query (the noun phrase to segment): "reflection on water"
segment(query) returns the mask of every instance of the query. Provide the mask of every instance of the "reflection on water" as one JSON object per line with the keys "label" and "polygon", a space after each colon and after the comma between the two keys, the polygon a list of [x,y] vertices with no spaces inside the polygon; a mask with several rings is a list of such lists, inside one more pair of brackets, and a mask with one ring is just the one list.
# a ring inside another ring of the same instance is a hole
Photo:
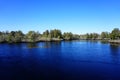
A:
{"label": "reflection on water", "polygon": [[110,44],[110,52],[112,59],[114,63],[119,63],[119,56],[120,54],[119,49],[120,49],[119,45],[116,45]]}
{"label": "reflection on water", "polygon": [[119,48],[120,48],[118,45],[110,45],[110,49],[112,54],[116,56],[117,56],[119,52]]}
{"label": "reflection on water", "polygon": [[103,44],[108,44],[109,42],[105,40],[104,40],[99,41]]}
{"label": "reflection on water", "polygon": [[38,48],[39,47],[37,43],[27,43],[26,46],[27,44],[27,48]]}
{"label": "reflection on water", "polygon": [[113,45],[100,43],[99,41],[64,41],[60,42],[48,42],[32,43],[12,44],[13,45],[5,44],[0,44],[0,80],[120,80],[120,75],[119,77],[120,71],[120,46]]}
{"label": "reflection on water", "polygon": [[117,47],[120,47],[120,44],[116,43],[111,43],[109,44]]}
{"label": "reflection on water", "polygon": [[96,40],[88,40],[88,42],[93,43],[98,43],[100,41]]}
{"label": "reflection on water", "polygon": [[49,48],[54,45],[56,45],[54,46],[60,45],[61,42],[43,42],[39,43],[28,43],[26,44],[27,48]]}

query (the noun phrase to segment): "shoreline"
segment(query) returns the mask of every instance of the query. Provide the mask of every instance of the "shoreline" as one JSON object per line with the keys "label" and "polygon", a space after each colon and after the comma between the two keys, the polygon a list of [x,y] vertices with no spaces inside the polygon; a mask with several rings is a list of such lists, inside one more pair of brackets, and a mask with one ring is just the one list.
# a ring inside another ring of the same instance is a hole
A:
{"label": "shoreline", "polygon": [[113,43],[120,44],[120,40],[109,40],[109,43]]}
{"label": "shoreline", "polygon": [[[53,39],[49,40],[45,39],[47,40],[43,40],[33,41],[27,41],[15,42],[5,42],[7,41],[3,42],[0,42],[0,44],[3,43],[7,43],[11,44],[18,43],[33,43],[46,42],[55,42],[68,41],[74,41],[75,39],[72,40],[68,40],[60,39]],[[98,41],[111,43],[120,44],[120,40],[92,40],[88,39],[90,40],[82,39],[77,39],[75,40],[79,40],[80,42],[80,40],[89,41]]]}

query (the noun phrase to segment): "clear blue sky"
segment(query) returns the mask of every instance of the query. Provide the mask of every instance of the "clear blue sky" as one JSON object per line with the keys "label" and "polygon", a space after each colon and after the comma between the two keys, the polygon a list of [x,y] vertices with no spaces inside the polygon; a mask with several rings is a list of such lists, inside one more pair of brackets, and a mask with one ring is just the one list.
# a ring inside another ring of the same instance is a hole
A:
{"label": "clear blue sky", "polygon": [[30,30],[38,31],[42,32],[47,29],[49,30],[52,29],[59,29],[63,31],[64,32],[68,32],[70,31],[74,33],[82,34],[91,32],[95,32],[99,33],[103,31],[110,31],[114,28],[120,28],[120,0],[0,0],[0,31],[4,31],[9,30],[9,31],[14,30],[21,30],[25,33]]}

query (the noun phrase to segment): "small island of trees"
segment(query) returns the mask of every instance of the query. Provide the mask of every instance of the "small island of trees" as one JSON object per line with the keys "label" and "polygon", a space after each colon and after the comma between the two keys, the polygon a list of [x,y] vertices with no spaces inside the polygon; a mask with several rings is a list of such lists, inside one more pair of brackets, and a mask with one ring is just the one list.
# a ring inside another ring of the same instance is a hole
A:
{"label": "small island of trees", "polygon": [[110,32],[102,32],[101,34],[95,33],[87,33],[82,35],[76,34],[71,33],[73,32],[66,32],[62,33],[61,30],[58,29],[50,30],[51,31],[47,30],[45,31],[41,34],[40,32],[30,31],[29,32],[25,34],[21,31],[14,31],[8,32],[10,31],[2,32],[0,30],[0,43],[14,43],[29,42],[33,42],[48,41],[54,41],[69,40],[106,40],[110,42],[114,42],[115,41],[120,43],[120,32],[119,28],[115,28]]}

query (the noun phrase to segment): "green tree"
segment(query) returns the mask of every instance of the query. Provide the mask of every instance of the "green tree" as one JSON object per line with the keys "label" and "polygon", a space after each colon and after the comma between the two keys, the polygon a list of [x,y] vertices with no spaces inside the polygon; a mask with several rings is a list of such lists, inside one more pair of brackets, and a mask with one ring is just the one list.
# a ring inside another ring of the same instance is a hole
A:
{"label": "green tree", "polygon": [[15,42],[15,31],[11,31],[9,34],[8,32],[6,36],[6,40],[8,43],[12,43]]}
{"label": "green tree", "polygon": [[15,41],[13,42],[22,42],[22,40],[24,37],[24,35],[22,31],[16,31],[14,35],[14,39]]}
{"label": "green tree", "polygon": [[80,35],[76,34],[72,34],[74,35],[72,36],[74,40],[76,40],[80,39]]}
{"label": "green tree", "polygon": [[52,30],[50,30],[50,37],[53,38],[59,38],[59,40],[62,36],[62,34],[60,30],[56,29]]}
{"label": "green tree", "polygon": [[45,30],[47,31],[43,32],[43,37],[48,37],[49,35],[49,30]]}
{"label": "green tree", "polygon": [[65,32],[63,35],[63,39],[68,40],[72,40],[73,38],[73,34],[70,32]]}
{"label": "green tree", "polygon": [[5,33],[4,32],[0,32],[0,42],[5,42]]}
{"label": "green tree", "polygon": [[111,39],[115,40],[116,39],[120,39],[120,30],[118,28],[114,28],[111,33],[110,36]]}
{"label": "green tree", "polygon": [[29,31],[26,35],[27,40],[30,42],[36,42],[38,37],[37,33],[34,31]]}
{"label": "green tree", "polygon": [[90,39],[90,36],[88,32],[85,36],[87,38],[85,39]]}
{"label": "green tree", "polygon": [[101,39],[109,39],[109,33],[107,32],[102,32],[101,35]]}
{"label": "green tree", "polygon": [[92,39],[95,39],[93,40],[98,39],[99,35],[100,34],[94,33],[93,34]]}

